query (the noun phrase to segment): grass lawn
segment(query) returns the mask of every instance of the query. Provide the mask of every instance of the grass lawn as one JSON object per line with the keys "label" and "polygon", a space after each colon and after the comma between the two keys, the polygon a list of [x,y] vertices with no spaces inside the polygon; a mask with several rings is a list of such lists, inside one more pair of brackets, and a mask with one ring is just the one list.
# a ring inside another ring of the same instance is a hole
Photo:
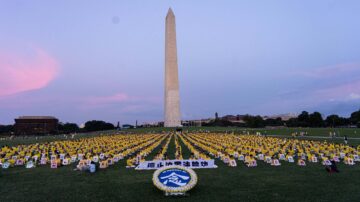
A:
{"label": "grass lawn", "polygon": [[[10,141],[9,137],[2,137],[2,139],[0,139],[0,147],[6,145],[10,146],[23,144],[26,145],[26,144],[41,143],[54,141],[61,140],[65,140],[70,139],[71,135],[53,135],[51,136],[15,136]],[[109,131],[92,132],[86,133],[80,133],[75,135],[74,138],[75,139],[87,137],[93,137],[103,135],[107,135],[112,134],[117,131],[111,130]]]}
{"label": "grass lawn", "polygon": [[[273,167],[262,162],[258,161],[259,166],[255,168],[246,168],[243,163],[238,161],[238,167],[233,168],[226,166],[216,159],[217,169],[195,169],[199,179],[197,186],[189,192],[191,196],[170,198],[164,196],[152,183],[152,175],[154,171],[140,171],[125,168],[126,159],[120,162],[104,170],[100,170],[93,174],[73,171],[76,164],[55,169],[50,169],[50,165],[29,169],[22,167],[17,167],[6,170],[0,170],[0,201],[183,201],[187,200],[196,201],[360,201],[360,165],[348,166],[339,162],[338,166],[340,173],[328,174],[320,163],[316,164],[308,163],[306,167],[302,167],[281,161],[282,165],[278,167]],[[168,152],[171,157],[175,151],[174,136],[169,145]],[[184,158],[189,157],[189,151],[180,140]],[[150,160],[160,149],[160,145],[148,156]]]}
{"label": "grass lawn", "polygon": [[[264,128],[251,128],[229,127],[183,127],[183,131],[200,131],[223,132],[227,132],[244,133],[248,132],[252,133],[261,132],[262,134],[275,135],[280,135],[289,136],[295,132],[307,132],[309,136],[320,136],[329,137],[329,132],[336,132],[340,138],[345,135],[349,137],[360,138],[360,128],[280,128],[276,129]],[[148,132],[158,132],[174,130],[175,129],[167,128],[156,127],[152,128],[145,128],[127,129],[123,131],[130,132],[137,132],[141,133]]]}

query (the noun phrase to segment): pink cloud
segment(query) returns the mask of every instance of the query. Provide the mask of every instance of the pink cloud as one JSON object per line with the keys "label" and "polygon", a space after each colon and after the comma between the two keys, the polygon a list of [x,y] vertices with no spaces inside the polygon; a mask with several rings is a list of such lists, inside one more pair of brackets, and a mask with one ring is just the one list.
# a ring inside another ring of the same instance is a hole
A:
{"label": "pink cloud", "polygon": [[[291,94],[301,94],[301,102],[305,103],[307,99],[310,103],[322,102],[327,101],[342,101],[357,100],[360,93],[360,81],[358,76],[360,73],[360,63],[344,63],[342,64],[337,64],[329,66],[314,68],[310,70],[299,71],[290,73],[294,76],[301,76],[306,78],[311,82],[308,82],[311,86],[305,84],[304,88],[290,91]],[[298,101],[300,97],[295,97]]]}
{"label": "pink cloud", "polygon": [[117,93],[117,94],[109,96],[97,97],[90,98],[88,101],[88,104],[93,105],[101,105],[110,103],[114,103],[128,101],[130,98],[127,94],[123,93]]}
{"label": "pink cloud", "polygon": [[125,93],[117,93],[112,95],[106,96],[102,96],[84,97],[79,99],[83,101],[82,102],[80,108],[83,110],[87,110],[97,108],[105,108],[111,106],[112,108],[115,104],[123,112],[130,112],[143,111],[147,109],[151,108],[151,106],[156,106],[161,105],[162,101],[161,97],[153,97],[135,96],[129,95]]}
{"label": "pink cloud", "polygon": [[125,93],[116,93],[116,94],[108,96],[101,96],[86,98],[84,99],[86,104],[92,106],[92,107],[99,106],[103,106],[108,104],[119,103],[125,103],[123,102],[132,103],[153,103],[157,104],[161,103],[161,98],[159,97],[145,97],[131,96]]}
{"label": "pink cloud", "polygon": [[139,112],[144,111],[149,109],[149,106],[145,105],[137,104],[133,105],[128,105],[122,108],[121,111],[124,112]]}
{"label": "pink cloud", "polygon": [[359,80],[332,87],[318,90],[314,92],[314,96],[317,96],[323,98],[321,99],[338,100],[352,100],[357,99],[359,98],[360,90],[360,80]]}
{"label": "pink cloud", "polygon": [[15,94],[26,91],[40,89],[46,87],[56,76],[58,72],[58,64],[56,60],[44,51],[40,49],[36,49],[34,52],[33,57],[26,57],[22,55],[0,53],[0,97],[3,96]]}
{"label": "pink cloud", "polygon": [[342,64],[338,64],[329,66],[315,68],[311,70],[303,71],[292,72],[291,75],[302,76],[314,78],[320,78],[338,76],[342,74],[352,74],[356,73],[360,71],[360,64],[358,63],[346,63]]}

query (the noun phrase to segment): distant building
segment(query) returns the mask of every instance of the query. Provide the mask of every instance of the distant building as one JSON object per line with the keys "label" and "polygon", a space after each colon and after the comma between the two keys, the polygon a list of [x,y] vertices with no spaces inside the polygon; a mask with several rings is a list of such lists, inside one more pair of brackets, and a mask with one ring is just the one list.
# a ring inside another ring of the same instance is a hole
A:
{"label": "distant building", "polygon": [[233,123],[245,123],[244,119],[245,115],[227,115],[225,116],[224,116],[220,119],[224,120],[229,121]]}
{"label": "distant building", "polygon": [[214,120],[213,118],[209,118],[207,119],[190,120],[183,120],[182,123],[183,126],[202,126],[202,124],[207,123],[208,123]]}
{"label": "distant building", "polygon": [[59,120],[54,117],[48,116],[21,116],[17,118],[16,117],[15,122],[14,129],[15,135],[40,135],[53,134],[57,134],[58,132],[58,124]]}
{"label": "distant building", "polygon": [[157,122],[153,121],[155,122],[143,122],[141,126],[142,127],[146,128],[153,127],[163,127],[164,123],[165,122]]}
{"label": "distant building", "polygon": [[129,124],[126,124],[122,125],[122,128],[125,129],[130,129],[134,128],[134,126]]}

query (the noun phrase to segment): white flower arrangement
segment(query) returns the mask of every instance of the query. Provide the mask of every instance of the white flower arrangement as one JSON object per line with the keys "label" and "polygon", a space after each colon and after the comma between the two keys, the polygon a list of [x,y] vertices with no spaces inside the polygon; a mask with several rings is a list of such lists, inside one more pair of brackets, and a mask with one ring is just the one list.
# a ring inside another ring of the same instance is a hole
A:
{"label": "white flower arrangement", "polygon": [[[197,176],[195,172],[192,169],[181,166],[166,166],[168,167],[163,167],[159,169],[158,169],[154,172],[152,180],[154,185],[159,189],[167,193],[184,193],[192,189],[197,183]],[[169,170],[172,169],[177,169],[185,171],[185,172],[189,173],[190,177],[190,180],[186,185],[178,187],[171,187],[167,186],[160,182],[158,176],[164,171]]]}

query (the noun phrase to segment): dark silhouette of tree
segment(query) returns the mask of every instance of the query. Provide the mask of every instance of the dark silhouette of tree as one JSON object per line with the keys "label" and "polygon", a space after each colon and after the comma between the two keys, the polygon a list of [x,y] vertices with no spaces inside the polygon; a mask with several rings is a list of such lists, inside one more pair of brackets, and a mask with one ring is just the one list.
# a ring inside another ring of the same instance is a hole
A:
{"label": "dark silhouette of tree", "polygon": [[303,127],[308,127],[309,125],[309,113],[307,111],[303,111],[298,117],[297,119],[298,121],[298,126]]}
{"label": "dark silhouette of tree", "polygon": [[264,120],[266,126],[283,126],[284,124],[284,123],[280,117],[279,118],[273,119],[272,118]]}
{"label": "dark silhouette of tree", "polygon": [[85,123],[85,131],[96,131],[107,130],[111,130],[115,128],[113,124],[104,122],[105,121],[93,120],[91,121],[89,121]]}
{"label": "dark silhouette of tree", "polygon": [[3,133],[10,133],[14,131],[14,129],[13,125],[0,125],[0,134]]}
{"label": "dark silhouette of tree", "polygon": [[359,110],[352,113],[350,119],[351,123],[357,125],[357,127],[360,127],[360,108]]}
{"label": "dark silhouette of tree", "polygon": [[289,127],[299,127],[300,124],[299,123],[298,118],[291,118],[285,122],[286,126]]}
{"label": "dark silhouette of tree", "polygon": [[247,127],[256,128],[264,127],[265,126],[265,122],[262,118],[261,116],[257,116],[245,115],[243,119],[244,120]]}
{"label": "dark silhouette of tree", "polygon": [[79,126],[75,123],[59,123],[58,128],[59,132],[62,133],[73,133],[78,132],[80,131]]}
{"label": "dark silhouette of tree", "polygon": [[309,119],[308,126],[313,127],[323,127],[324,125],[324,121],[321,114],[319,112],[315,112],[309,115]]}
{"label": "dark silhouette of tree", "polygon": [[332,127],[345,126],[350,124],[350,120],[347,118],[341,117],[335,114],[331,115],[330,115],[326,118],[325,122],[327,127]]}

